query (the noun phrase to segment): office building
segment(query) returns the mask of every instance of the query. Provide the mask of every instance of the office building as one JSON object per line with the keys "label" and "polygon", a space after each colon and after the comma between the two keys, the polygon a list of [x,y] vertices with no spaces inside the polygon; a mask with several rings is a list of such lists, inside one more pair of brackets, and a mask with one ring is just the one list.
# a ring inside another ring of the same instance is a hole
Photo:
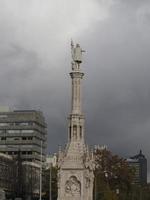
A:
{"label": "office building", "polygon": [[18,153],[20,156],[22,161],[40,162],[41,156],[41,146],[42,148],[43,160],[45,160],[46,150],[46,144],[47,132],[45,120],[43,115],[41,111],[31,110],[17,110],[11,111],[7,109],[3,109],[0,113],[0,152],[1,152],[5,154],[11,155],[14,157],[18,156]]}
{"label": "office building", "polygon": [[136,184],[144,185],[147,184],[147,160],[144,155],[143,156],[141,149],[139,153],[139,154],[136,155],[131,157],[128,159],[127,159],[129,166],[133,167],[135,171],[134,180],[132,181]]}
{"label": "office building", "polygon": [[33,162],[24,161],[22,164],[22,173],[23,177],[22,182],[22,190],[21,192],[23,199],[39,199],[39,193],[40,183],[40,179],[39,175],[40,173],[40,169],[41,165]]}
{"label": "office building", "polygon": [[0,199],[4,199],[1,197],[4,196],[8,198],[11,197],[13,197],[15,189],[15,181],[14,177],[16,176],[15,163],[12,157],[12,156],[7,155],[2,153],[0,153]]}
{"label": "office building", "polygon": [[40,169],[41,165],[37,163],[33,162],[24,161],[22,162],[19,157],[13,159],[13,156],[8,155],[1,153],[0,154],[0,200],[6,199],[4,198],[11,199],[19,198],[26,199],[39,199],[39,191],[40,185],[39,187],[40,181],[39,177],[40,171]]}

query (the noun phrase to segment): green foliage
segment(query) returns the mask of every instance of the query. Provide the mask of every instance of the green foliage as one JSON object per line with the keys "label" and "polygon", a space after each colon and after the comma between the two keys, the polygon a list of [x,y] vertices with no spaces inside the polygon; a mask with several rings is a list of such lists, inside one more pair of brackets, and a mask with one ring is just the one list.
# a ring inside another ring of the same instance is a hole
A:
{"label": "green foliage", "polygon": [[144,186],[136,185],[132,185],[132,190],[130,191],[129,198],[126,200],[150,200],[150,186],[148,185]]}

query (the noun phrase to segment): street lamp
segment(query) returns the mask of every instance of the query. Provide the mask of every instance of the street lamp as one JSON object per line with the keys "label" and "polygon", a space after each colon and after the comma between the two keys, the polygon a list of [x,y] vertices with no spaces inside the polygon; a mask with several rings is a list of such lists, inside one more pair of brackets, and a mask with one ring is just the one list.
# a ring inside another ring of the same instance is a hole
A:
{"label": "street lamp", "polygon": [[116,194],[118,198],[119,196],[119,194],[120,192],[118,187],[116,190]]}
{"label": "street lamp", "polygon": [[119,189],[117,187],[116,191],[116,194],[119,195]]}
{"label": "street lamp", "polygon": [[107,189],[109,185],[109,179],[108,181],[109,175],[107,171],[104,171],[104,174],[106,179]]}
{"label": "street lamp", "polygon": [[41,160],[40,173],[40,196],[39,200],[42,200],[42,139],[41,142],[41,157],[40,162]]}
{"label": "street lamp", "polygon": [[96,186],[96,174],[94,178],[95,179],[94,184],[94,192],[95,190],[94,194],[95,200],[96,200],[97,191],[96,188],[97,184]]}
{"label": "street lamp", "polygon": [[104,171],[106,180],[107,180],[108,176],[108,172],[106,171]]}
{"label": "street lamp", "polygon": [[49,191],[50,189],[49,196],[49,200],[53,199],[52,198],[52,163],[50,163],[50,186]]}

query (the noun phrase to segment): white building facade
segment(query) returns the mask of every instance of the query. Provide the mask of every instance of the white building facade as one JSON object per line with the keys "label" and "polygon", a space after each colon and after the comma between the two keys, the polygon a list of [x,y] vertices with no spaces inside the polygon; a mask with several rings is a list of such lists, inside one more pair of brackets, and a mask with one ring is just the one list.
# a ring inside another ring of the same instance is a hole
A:
{"label": "white building facade", "polygon": [[94,167],[93,153],[89,151],[87,146],[85,145],[85,141],[84,116],[82,112],[81,105],[81,81],[84,75],[80,68],[82,61],[82,53],[83,51],[78,43],[75,48],[72,42],[71,44],[72,56],[72,70],[70,74],[72,81],[72,98],[71,113],[68,119],[69,120],[68,127],[68,142],[66,147],[64,151],[59,150],[58,161],[58,200],[93,200],[93,185],[94,177],[93,173]]}

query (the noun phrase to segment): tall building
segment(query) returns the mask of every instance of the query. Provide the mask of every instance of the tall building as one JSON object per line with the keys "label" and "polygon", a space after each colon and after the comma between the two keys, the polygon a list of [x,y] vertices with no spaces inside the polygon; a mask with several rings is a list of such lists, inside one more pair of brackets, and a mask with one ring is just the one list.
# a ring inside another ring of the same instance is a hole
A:
{"label": "tall building", "polygon": [[144,185],[147,184],[147,160],[144,155],[143,156],[141,149],[139,153],[139,154],[136,155],[131,157],[128,159],[127,159],[129,166],[133,167],[135,170],[135,174],[133,182],[136,184]]}
{"label": "tall building", "polygon": [[[5,197],[9,198],[13,197],[15,190],[15,181],[14,176],[15,178],[16,172],[15,162],[12,157],[12,156],[7,155],[2,153],[0,153],[0,196],[0,200],[6,198],[2,198],[1,195],[3,196],[7,196]],[[5,193],[3,195],[1,193]]]}
{"label": "tall building", "polygon": [[72,54],[72,71],[70,74],[72,81],[72,96],[71,113],[69,117],[68,130],[68,142],[66,147],[64,151],[59,150],[58,163],[59,170],[58,171],[58,200],[93,200],[93,182],[94,178],[93,171],[94,166],[93,161],[93,153],[89,151],[85,144],[85,140],[84,136],[85,132],[84,123],[84,116],[82,112],[81,105],[81,81],[84,75],[81,71],[80,66],[82,62],[82,53],[83,51],[78,43],[75,48],[72,42],[71,46]]}
{"label": "tall building", "polygon": [[4,199],[5,200],[6,199],[1,197],[1,196],[5,196],[8,199],[22,198],[23,199],[39,199],[39,191],[40,185],[39,187],[40,181],[39,177],[40,171],[40,169],[41,165],[37,163],[33,162],[23,161],[23,162],[19,159],[19,155],[16,160],[13,156],[12,156],[1,153],[0,153],[0,200]]}
{"label": "tall building", "polygon": [[34,162],[32,162],[24,161],[22,164],[22,173],[24,177],[23,176],[22,185],[22,192],[23,196],[22,194],[23,199],[39,199],[39,195],[40,181],[39,175],[40,173],[40,169],[41,165]]}
{"label": "tall building", "polygon": [[4,153],[9,155],[16,156],[20,155],[22,161],[29,161],[40,162],[41,156],[40,157],[41,151],[41,147],[42,145],[43,159],[44,160],[45,160],[46,148],[46,142],[47,132],[45,120],[43,116],[42,112],[34,110],[16,110],[12,111],[8,110],[4,110],[0,112],[0,152]]}

